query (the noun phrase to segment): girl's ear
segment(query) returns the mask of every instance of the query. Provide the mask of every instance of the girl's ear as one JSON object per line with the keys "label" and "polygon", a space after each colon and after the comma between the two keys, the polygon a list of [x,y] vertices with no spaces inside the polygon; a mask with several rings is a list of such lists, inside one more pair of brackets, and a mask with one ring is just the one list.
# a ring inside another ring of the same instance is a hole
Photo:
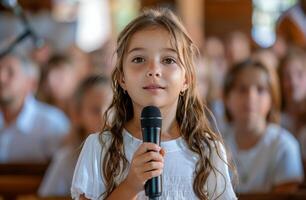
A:
{"label": "girl's ear", "polygon": [[123,74],[121,74],[119,79],[119,83],[123,90],[127,90],[126,89],[125,79]]}
{"label": "girl's ear", "polygon": [[183,92],[187,90],[189,86],[187,82],[188,81],[186,81],[183,86],[182,90]]}
{"label": "girl's ear", "polygon": [[185,77],[185,82],[184,83],[181,91],[183,91],[183,92],[187,90],[189,86],[189,82],[186,74]]}

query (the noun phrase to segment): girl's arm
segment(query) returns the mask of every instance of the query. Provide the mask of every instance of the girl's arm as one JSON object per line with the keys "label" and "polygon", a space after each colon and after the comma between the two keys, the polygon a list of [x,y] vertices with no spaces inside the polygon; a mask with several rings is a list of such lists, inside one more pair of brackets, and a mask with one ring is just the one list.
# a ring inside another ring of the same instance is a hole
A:
{"label": "girl's arm", "polygon": [[137,192],[130,188],[128,183],[125,181],[123,181],[111,194],[107,199],[108,200],[113,200],[124,199],[135,200],[137,197]]}

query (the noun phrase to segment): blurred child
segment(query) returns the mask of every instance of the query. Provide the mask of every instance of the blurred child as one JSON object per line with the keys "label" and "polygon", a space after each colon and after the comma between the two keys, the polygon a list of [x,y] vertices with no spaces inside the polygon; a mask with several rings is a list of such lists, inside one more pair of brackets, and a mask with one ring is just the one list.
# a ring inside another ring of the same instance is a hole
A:
{"label": "blurred child", "polygon": [[280,101],[279,92],[279,88],[275,71],[269,70],[267,67],[260,63],[247,60],[232,67],[227,75],[225,80],[224,91],[226,110],[231,127],[225,135],[225,141],[229,146],[233,154],[233,159],[236,164],[239,178],[239,184],[236,190],[240,193],[261,192],[291,192],[297,190],[299,184],[303,179],[303,172],[298,142],[290,133],[276,124],[278,118]]}
{"label": "blurred child", "polygon": [[91,133],[97,132],[101,130],[104,123],[103,113],[110,104],[112,96],[111,88],[108,79],[102,76],[92,75],[83,81],[74,96],[74,105],[72,105],[73,126],[67,139],[66,145],[59,150],[53,160],[47,172],[39,189],[39,195],[44,196],[70,196],[70,188],[74,169],[77,159],[79,151],[78,149],[86,137]]}

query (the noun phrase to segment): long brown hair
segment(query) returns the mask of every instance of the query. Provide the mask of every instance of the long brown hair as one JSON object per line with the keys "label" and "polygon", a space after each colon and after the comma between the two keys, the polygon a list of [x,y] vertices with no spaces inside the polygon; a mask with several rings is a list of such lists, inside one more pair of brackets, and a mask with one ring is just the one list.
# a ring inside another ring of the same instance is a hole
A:
{"label": "long brown hair", "polygon": [[[119,183],[116,182],[127,168],[129,163],[125,156],[122,131],[125,123],[132,119],[134,115],[132,102],[130,96],[119,86],[119,81],[123,73],[123,59],[125,54],[131,37],[135,33],[148,27],[158,27],[167,30],[171,35],[174,47],[178,53],[180,65],[186,70],[186,78],[189,88],[179,97],[176,114],[176,118],[182,136],[188,145],[191,151],[198,155],[199,159],[196,165],[193,189],[196,195],[201,199],[207,199],[215,194],[208,194],[204,187],[211,172],[215,175],[221,173],[225,181],[224,175],[216,169],[212,162],[212,155],[215,150],[222,161],[220,143],[222,144],[220,136],[212,131],[204,112],[205,108],[197,92],[194,59],[198,52],[196,48],[182,24],[174,14],[168,9],[160,10],[148,10],[128,24],[118,37],[117,44],[117,60],[115,69],[112,75],[112,82],[114,97],[111,105],[105,114],[107,120],[111,114],[113,118],[104,126],[104,130],[110,131],[112,135],[110,146],[106,153],[105,157],[101,160],[103,168],[101,173],[104,177],[106,185],[106,190],[102,197],[107,198]],[[103,133],[100,134],[100,142],[103,143],[102,136]]]}

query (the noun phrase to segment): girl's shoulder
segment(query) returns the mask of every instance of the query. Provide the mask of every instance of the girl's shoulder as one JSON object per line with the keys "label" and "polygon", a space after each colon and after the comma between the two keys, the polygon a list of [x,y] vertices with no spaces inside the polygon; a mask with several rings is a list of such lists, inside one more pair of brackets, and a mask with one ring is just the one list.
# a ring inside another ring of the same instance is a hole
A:
{"label": "girl's shoulder", "polygon": [[90,134],[86,139],[83,145],[82,150],[83,152],[88,153],[90,152],[96,154],[100,155],[101,151],[105,150],[111,143],[111,133],[107,131],[103,131],[105,132],[94,133]]}
{"label": "girl's shoulder", "polygon": [[93,133],[88,136],[85,141],[85,142],[84,146],[85,144],[92,145],[100,145],[102,143],[107,143],[111,141],[112,136],[110,132],[108,131],[102,131],[104,132]]}

